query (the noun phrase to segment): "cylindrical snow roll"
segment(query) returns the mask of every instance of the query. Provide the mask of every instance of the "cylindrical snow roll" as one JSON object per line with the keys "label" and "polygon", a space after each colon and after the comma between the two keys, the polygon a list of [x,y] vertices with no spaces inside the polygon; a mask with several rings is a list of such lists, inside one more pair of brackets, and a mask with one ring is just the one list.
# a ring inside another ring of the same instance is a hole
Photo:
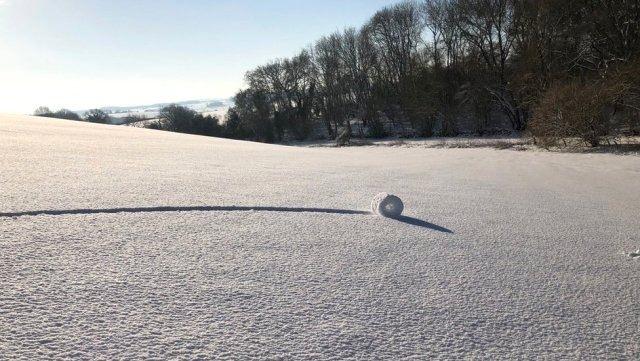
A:
{"label": "cylindrical snow roll", "polygon": [[385,217],[394,218],[399,217],[403,211],[404,207],[402,200],[397,196],[386,193],[380,193],[373,198],[371,206],[374,213]]}

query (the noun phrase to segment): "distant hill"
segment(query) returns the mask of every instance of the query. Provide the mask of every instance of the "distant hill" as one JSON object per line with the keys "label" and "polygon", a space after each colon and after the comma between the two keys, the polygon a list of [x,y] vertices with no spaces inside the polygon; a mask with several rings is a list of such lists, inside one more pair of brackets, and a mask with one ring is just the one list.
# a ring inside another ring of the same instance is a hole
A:
{"label": "distant hill", "polygon": [[[204,99],[202,100],[191,100],[175,102],[159,103],[145,105],[123,106],[108,106],[99,108],[109,114],[115,123],[119,123],[118,119],[133,115],[138,116],[143,116],[147,118],[156,118],[162,108],[171,104],[177,104],[192,109],[197,112],[216,116],[223,121],[227,111],[233,104],[232,99]],[[76,113],[83,114],[87,110],[81,110]]]}

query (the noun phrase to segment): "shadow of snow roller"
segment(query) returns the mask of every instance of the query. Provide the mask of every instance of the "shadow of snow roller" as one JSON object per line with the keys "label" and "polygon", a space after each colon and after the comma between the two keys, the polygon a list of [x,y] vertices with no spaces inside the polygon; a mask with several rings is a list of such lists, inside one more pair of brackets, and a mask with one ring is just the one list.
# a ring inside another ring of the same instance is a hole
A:
{"label": "shadow of snow roller", "polygon": [[394,195],[386,193],[378,193],[373,199],[371,204],[372,212],[378,215],[389,218],[398,218],[402,213],[404,209],[404,205],[401,199]]}

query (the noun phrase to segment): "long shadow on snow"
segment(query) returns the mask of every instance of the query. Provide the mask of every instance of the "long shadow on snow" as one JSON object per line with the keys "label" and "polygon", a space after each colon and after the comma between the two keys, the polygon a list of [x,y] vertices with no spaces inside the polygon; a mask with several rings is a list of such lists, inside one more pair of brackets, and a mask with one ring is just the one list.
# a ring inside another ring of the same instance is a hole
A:
{"label": "long shadow on snow", "polygon": [[433,224],[426,221],[411,217],[403,216],[398,216],[400,217],[392,218],[401,222],[420,227],[426,228],[445,233],[449,233],[453,234],[453,231],[444,227]]}
{"label": "long shadow on snow", "polygon": [[[123,207],[117,208],[83,209],[49,210],[40,210],[16,212],[10,212],[0,213],[0,218],[13,218],[27,216],[52,215],[54,216],[67,215],[92,214],[138,213],[171,212],[206,211],[260,211],[283,212],[308,213],[346,214],[355,215],[368,215],[373,213],[365,211],[325,208],[285,207],[251,206],[186,206],[182,207],[170,206],[159,206],[157,207]],[[453,233],[451,230],[425,221],[410,217],[402,216],[393,219],[398,221],[412,225],[447,233]]]}

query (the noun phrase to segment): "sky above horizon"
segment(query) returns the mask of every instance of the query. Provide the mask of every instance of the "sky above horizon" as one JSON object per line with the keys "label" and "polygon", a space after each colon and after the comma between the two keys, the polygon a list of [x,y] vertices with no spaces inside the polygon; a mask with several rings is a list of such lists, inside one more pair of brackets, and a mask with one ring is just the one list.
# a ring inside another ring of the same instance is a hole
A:
{"label": "sky above horizon", "polygon": [[47,106],[54,110],[64,108],[77,110],[107,106],[126,106],[197,99],[228,98],[244,86],[244,73],[272,59],[291,56],[320,37],[350,26],[360,27],[380,8],[399,2],[395,0],[336,0],[314,1],[284,0],[263,1],[257,0],[171,0],[0,0],[0,113],[32,113],[37,106]]}

